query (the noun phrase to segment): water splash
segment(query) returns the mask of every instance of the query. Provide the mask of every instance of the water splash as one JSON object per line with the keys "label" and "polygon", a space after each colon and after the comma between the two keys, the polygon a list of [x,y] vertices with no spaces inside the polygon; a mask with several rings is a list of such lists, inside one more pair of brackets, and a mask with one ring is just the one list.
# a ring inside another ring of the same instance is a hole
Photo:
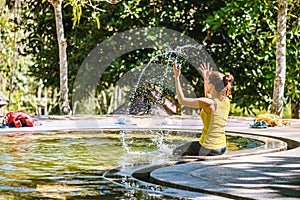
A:
{"label": "water splash", "polygon": [[[175,60],[181,67],[181,68],[188,64],[191,66],[195,67],[197,71],[199,71],[198,67],[201,63],[206,62],[210,62],[212,66],[216,68],[213,61],[207,53],[202,45],[188,44],[181,46],[174,46],[170,45],[166,48],[162,50],[157,50],[147,63],[142,69],[139,73],[136,83],[132,83],[132,88],[130,95],[130,99],[133,99],[137,97],[138,89],[144,87],[145,84],[151,83],[155,83],[160,85],[169,89],[175,93],[175,84],[173,78],[173,65]],[[149,134],[157,134],[157,136],[152,139],[157,146],[159,150],[158,151],[164,152],[168,154],[172,154],[169,146],[164,143],[162,131],[161,130],[156,132],[152,132]],[[123,144],[123,148],[130,153],[134,153],[129,146],[130,140],[125,140],[127,132],[123,130],[121,132],[121,139]],[[132,114],[130,110],[134,105],[135,101],[129,101],[126,110],[124,114],[128,115]],[[125,125],[129,123],[125,121],[122,122]],[[196,96],[195,93],[191,95]],[[138,154],[142,154],[139,151]],[[129,75],[129,79],[131,78]]]}

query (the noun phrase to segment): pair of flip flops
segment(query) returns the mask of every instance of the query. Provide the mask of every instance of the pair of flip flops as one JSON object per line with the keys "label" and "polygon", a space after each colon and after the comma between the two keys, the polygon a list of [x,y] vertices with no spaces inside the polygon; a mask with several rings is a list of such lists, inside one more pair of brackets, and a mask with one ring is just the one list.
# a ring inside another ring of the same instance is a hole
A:
{"label": "pair of flip flops", "polygon": [[8,126],[4,125],[5,124],[0,123],[0,128],[8,128]]}
{"label": "pair of flip flops", "polygon": [[260,121],[256,120],[255,119],[254,123],[250,124],[250,127],[253,128],[267,128],[269,126],[268,123],[263,120]]}

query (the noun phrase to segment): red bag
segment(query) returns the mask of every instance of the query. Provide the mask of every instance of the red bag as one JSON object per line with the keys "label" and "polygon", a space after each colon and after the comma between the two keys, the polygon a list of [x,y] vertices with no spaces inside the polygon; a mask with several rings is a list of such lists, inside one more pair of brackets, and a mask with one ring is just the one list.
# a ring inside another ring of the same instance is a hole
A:
{"label": "red bag", "polygon": [[32,127],[34,126],[34,121],[32,117],[24,112],[25,111],[18,110],[16,111],[7,113],[6,116],[6,126],[12,126],[18,128],[22,126],[23,127],[27,127],[25,126]]}

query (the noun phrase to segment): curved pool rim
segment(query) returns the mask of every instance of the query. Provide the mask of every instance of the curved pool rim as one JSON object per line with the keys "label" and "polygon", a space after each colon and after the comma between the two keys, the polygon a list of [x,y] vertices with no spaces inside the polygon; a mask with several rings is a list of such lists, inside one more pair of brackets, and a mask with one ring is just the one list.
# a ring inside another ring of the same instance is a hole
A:
{"label": "curved pool rim", "polygon": [[[243,133],[231,131],[226,132],[227,135],[247,137],[248,138],[259,140],[265,143],[269,143],[276,144],[275,146],[267,148],[261,147],[252,148],[244,150],[239,150],[227,153],[225,155],[217,156],[190,156],[178,157],[177,159],[168,161],[163,163],[156,164],[150,163],[140,163],[135,166],[130,166],[126,172],[123,171],[119,168],[107,171],[104,176],[107,180],[120,185],[126,188],[129,186],[121,182],[123,181],[125,176],[127,180],[128,179],[132,179],[141,183],[145,185],[149,184],[154,185],[158,187],[167,187],[164,185],[160,184],[151,177],[151,172],[157,169],[167,167],[193,162],[204,162],[210,160],[216,160],[229,159],[235,157],[244,156],[248,156],[261,154],[265,154],[275,152],[286,151],[300,146],[299,142],[292,140],[276,138],[271,136],[260,135],[248,133]],[[180,131],[198,132],[197,130],[193,130],[195,131],[181,129]],[[159,192],[164,195],[170,196],[170,194]],[[156,191],[148,190],[148,192],[158,193]],[[205,193],[205,190],[197,192]],[[293,144],[289,146],[289,142],[292,142]],[[195,192],[197,191],[190,190],[190,192]],[[139,187],[135,189],[141,189]]]}
{"label": "curved pool rim", "polygon": [[[281,141],[286,142],[286,147],[273,149],[274,150],[260,151],[256,148],[255,154],[252,152],[248,152],[236,151],[233,155],[228,153],[224,155],[220,156],[202,157],[181,157],[176,160],[154,166],[155,165],[149,165],[149,163],[139,163],[135,166],[130,175],[135,174],[140,170],[147,171],[151,171],[156,169],[154,168],[164,167],[190,162],[213,159],[226,159],[239,156],[245,156],[259,154],[264,154],[281,151],[294,149],[300,146],[300,142],[290,139],[281,137],[267,136],[264,134],[253,134],[246,131],[243,133],[240,131],[227,131],[228,134],[235,134],[252,137],[261,137],[275,139]],[[17,129],[2,129],[0,132],[4,132],[8,133],[18,131],[16,132],[21,132],[34,131],[32,132],[49,131],[61,130],[68,131],[86,131],[99,130],[99,128],[103,130],[110,130],[114,131],[119,130],[154,130],[159,128],[156,126],[149,126],[145,128],[139,126],[135,124],[130,125],[122,125],[114,123],[116,118],[112,116],[113,123],[108,123],[101,127],[97,125],[92,125],[88,124],[81,128],[75,125],[76,123],[74,119],[66,120],[57,120],[58,123],[55,123],[56,126],[50,125],[42,126],[32,127],[34,128],[29,127]],[[191,132],[195,132],[199,133],[201,128],[193,126],[192,128],[174,126],[172,127],[160,127],[159,130],[184,131]],[[138,177],[133,177],[134,179],[144,181],[140,179],[135,179]],[[111,180],[113,181],[118,184],[116,180]],[[111,178],[106,177],[108,181]],[[129,186],[124,185],[125,188]],[[105,173],[108,174],[112,171]],[[113,171],[118,171],[117,169]]]}

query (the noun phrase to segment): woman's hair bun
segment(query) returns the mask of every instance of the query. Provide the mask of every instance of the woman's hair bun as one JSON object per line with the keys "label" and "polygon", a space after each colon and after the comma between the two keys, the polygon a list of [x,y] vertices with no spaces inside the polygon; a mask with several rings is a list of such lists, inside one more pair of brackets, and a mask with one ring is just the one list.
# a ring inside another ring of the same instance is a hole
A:
{"label": "woman's hair bun", "polygon": [[209,81],[214,85],[217,92],[222,92],[222,94],[228,96],[230,94],[231,88],[231,83],[233,82],[234,78],[231,74],[227,73],[226,72],[224,76],[224,74],[217,71],[213,71],[209,77]]}
{"label": "woman's hair bun", "polygon": [[228,73],[227,72],[223,78],[223,82],[225,87],[229,84],[227,83],[232,83],[234,81],[234,77],[230,74]]}

